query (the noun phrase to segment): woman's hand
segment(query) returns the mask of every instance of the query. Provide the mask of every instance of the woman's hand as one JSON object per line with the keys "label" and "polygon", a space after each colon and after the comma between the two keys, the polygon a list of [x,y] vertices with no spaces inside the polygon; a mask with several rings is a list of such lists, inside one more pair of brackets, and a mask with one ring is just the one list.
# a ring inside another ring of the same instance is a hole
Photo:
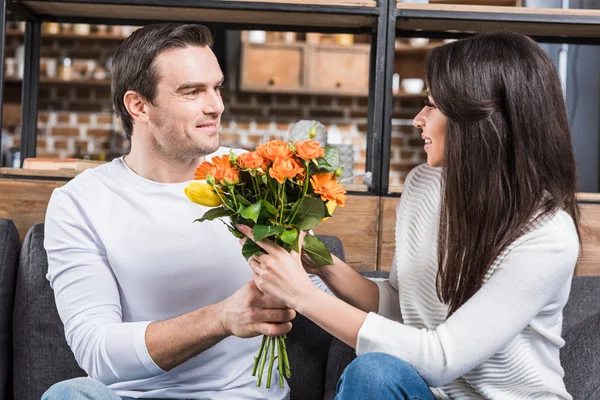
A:
{"label": "woman's hand", "polygon": [[[310,296],[311,290],[320,290],[313,285],[302,264],[301,256],[292,250],[291,254],[281,247],[271,242],[264,240],[255,243],[267,252],[266,254],[251,256],[249,260],[249,265],[253,272],[253,278],[259,290],[269,296],[275,301],[293,309],[297,308],[300,301],[307,296]],[[253,240],[253,235],[252,228],[242,225],[237,225],[237,229],[244,234],[251,240]],[[300,240],[300,249],[303,243],[303,235]]]}

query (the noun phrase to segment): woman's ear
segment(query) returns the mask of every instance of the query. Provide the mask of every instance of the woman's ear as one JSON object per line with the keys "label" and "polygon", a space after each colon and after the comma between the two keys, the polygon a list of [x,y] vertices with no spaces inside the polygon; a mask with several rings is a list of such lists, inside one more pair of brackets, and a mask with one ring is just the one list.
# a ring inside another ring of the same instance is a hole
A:
{"label": "woman's ear", "polygon": [[148,115],[146,107],[146,102],[142,96],[138,93],[134,91],[130,90],[125,93],[123,98],[123,102],[125,107],[131,116],[134,122],[142,123],[146,123],[148,120]]}

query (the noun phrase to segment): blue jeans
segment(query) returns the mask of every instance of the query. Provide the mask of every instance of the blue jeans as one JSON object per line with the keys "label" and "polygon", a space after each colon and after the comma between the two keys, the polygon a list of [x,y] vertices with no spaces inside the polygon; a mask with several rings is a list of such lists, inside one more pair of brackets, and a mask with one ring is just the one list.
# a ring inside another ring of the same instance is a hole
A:
{"label": "blue jeans", "polygon": [[91,378],[82,377],[60,382],[59,382],[50,387],[42,396],[41,400],[134,400],[133,398],[127,397],[121,397],[117,395],[109,388],[100,382]]}
{"label": "blue jeans", "polygon": [[433,394],[424,380],[415,370],[412,366],[396,357],[382,353],[367,353],[356,358],[344,371],[337,385],[337,394],[334,400],[357,400],[380,399],[419,400],[435,400]]}

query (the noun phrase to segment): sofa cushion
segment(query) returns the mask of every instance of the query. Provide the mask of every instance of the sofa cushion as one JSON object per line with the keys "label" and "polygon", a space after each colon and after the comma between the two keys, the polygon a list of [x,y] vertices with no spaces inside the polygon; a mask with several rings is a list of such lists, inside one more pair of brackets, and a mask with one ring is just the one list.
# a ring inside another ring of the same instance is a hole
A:
{"label": "sofa cushion", "polygon": [[17,276],[13,325],[14,329],[14,399],[25,400],[39,400],[42,394],[53,384],[63,380],[86,375],[78,366],[71,351],[66,342],[63,325],[57,312],[53,292],[45,276],[48,268],[46,252],[43,246],[44,231],[43,224],[37,224],[30,229],[23,244]]}
{"label": "sofa cushion", "polygon": [[575,326],[580,322],[600,312],[600,276],[575,276],[572,281],[569,299],[563,311],[563,332],[565,335]]}
{"label": "sofa cushion", "polygon": [[21,245],[17,229],[12,221],[4,218],[0,219],[0,398],[12,398],[12,338],[12,327],[13,307],[16,273],[18,264]]}
{"label": "sofa cushion", "polygon": [[592,399],[596,399],[600,398],[600,359],[598,356],[600,349],[600,313],[597,313],[574,326],[565,336],[565,345],[560,353],[561,363],[565,372],[564,381],[568,392],[572,395],[574,400]]}

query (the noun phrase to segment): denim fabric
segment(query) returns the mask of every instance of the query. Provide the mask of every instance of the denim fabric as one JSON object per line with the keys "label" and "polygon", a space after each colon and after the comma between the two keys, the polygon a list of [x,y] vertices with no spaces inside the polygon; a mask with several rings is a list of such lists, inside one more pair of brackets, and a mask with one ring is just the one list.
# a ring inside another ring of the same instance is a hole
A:
{"label": "denim fabric", "polygon": [[117,395],[110,389],[99,381],[86,377],[81,377],[60,382],[53,385],[42,395],[41,400],[124,400],[129,398],[122,398]]}
{"label": "denim fabric", "polygon": [[434,400],[433,394],[424,380],[411,365],[393,356],[382,353],[367,353],[356,358],[345,370],[338,384],[338,392],[335,400],[393,399],[404,400]]}

